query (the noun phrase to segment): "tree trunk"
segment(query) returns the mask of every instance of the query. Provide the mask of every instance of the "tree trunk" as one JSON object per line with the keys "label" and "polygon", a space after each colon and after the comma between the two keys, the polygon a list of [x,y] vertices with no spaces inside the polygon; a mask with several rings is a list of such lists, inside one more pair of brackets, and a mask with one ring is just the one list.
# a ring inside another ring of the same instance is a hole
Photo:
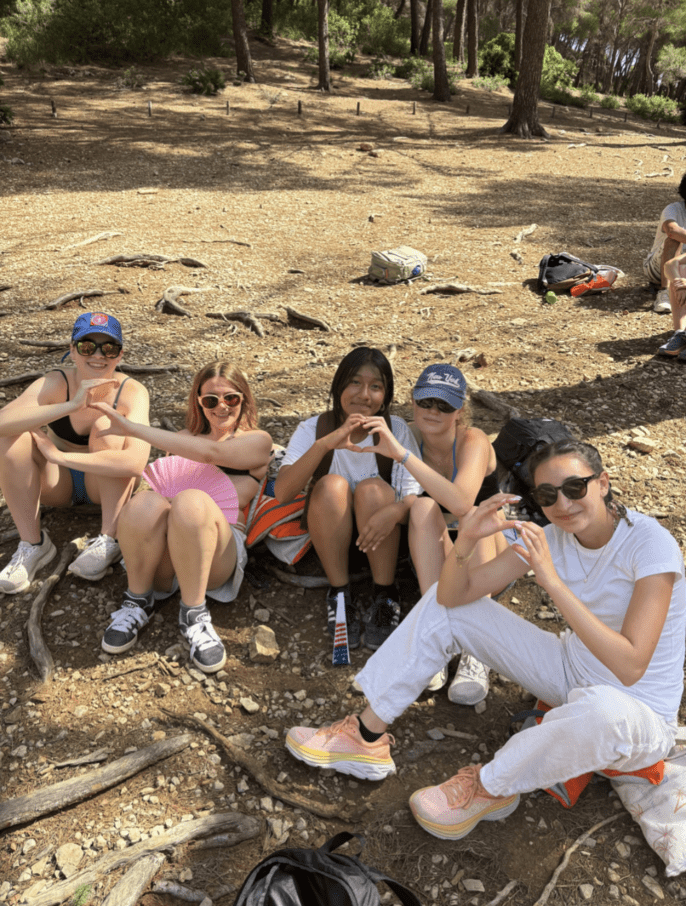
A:
{"label": "tree trunk", "polygon": [[319,59],[319,80],[317,90],[330,92],[329,37],[328,22],[329,0],[318,0],[318,37]]}
{"label": "tree trunk", "polygon": [[464,64],[465,52],[464,42],[465,32],[466,8],[466,0],[457,0],[454,32],[453,51],[453,57],[456,62],[460,64]]}
{"label": "tree trunk", "polygon": [[551,0],[529,0],[524,36],[524,44],[526,48],[514,95],[512,113],[501,131],[525,138],[548,135],[538,119],[538,101],[543,64],[547,39],[548,21]]}
{"label": "tree trunk", "polygon": [[411,35],[410,50],[411,55],[418,56],[421,36],[421,28],[420,19],[419,0],[410,0]]}
{"label": "tree trunk", "polygon": [[515,42],[514,63],[517,74],[521,70],[523,55],[523,37],[525,17],[525,0],[516,0],[516,8],[515,15],[516,19],[515,26]]}
{"label": "tree trunk", "polygon": [[273,27],[273,0],[262,0],[261,20],[260,29],[260,34],[265,37],[271,40],[274,36]]}
{"label": "tree trunk", "polygon": [[400,0],[399,6],[394,14],[394,19],[399,19],[403,12],[406,4],[406,0]]}
{"label": "tree trunk", "polygon": [[254,83],[255,78],[248,39],[243,0],[231,0],[233,34],[236,56],[237,73],[245,75],[244,81]]}
{"label": "tree trunk", "polygon": [[467,61],[466,76],[471,78],[478,76],[478,46],[479,34],[478,30],[479,20],[479,11],[478,0],[467,0]]}
{"label": "tree trunk", "polygon": [[443,0],[432,0],[433,4],[433,52],[434,74],[434,88],[433,99],[442,102],[449,102],[451,97],[446,65],[445,45],[443,39]]}
{"label": "tree trunk", "polygon": [[426,13],[419,46],[419,55],[425,58],[428,54],[429,48],[429,42],[431,38],[432,27],[433,9],[434,4],[432,0],[427,0]]}

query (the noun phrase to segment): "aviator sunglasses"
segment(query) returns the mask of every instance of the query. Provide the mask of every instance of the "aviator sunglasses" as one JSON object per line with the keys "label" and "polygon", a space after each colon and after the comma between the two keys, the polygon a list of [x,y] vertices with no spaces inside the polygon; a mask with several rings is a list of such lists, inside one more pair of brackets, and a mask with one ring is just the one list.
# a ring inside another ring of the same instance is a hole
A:
{"label": "aviator sunglasses", "polygon": [[416,403],[420,408],[428,410],[436,407],[440,413],[449,414],[456,412],[456,408],[442,400],[433,398],[425,398],[423,399],[415,400]]}
{"label": "aviator sunglasses", "polygon": [[200,405],[204,408],[210,410],[216,408],[221,400],[230,408],[236,408],[241,404],[243,396],[240,392],[233,391],[218,396],[214,394],[206,394],[199,397]]}
{"label": "aviator sunglasses", "polygon": [[588,483],[593,480],[599,478],[601,473],[596,473],[585,477],[572,477],[567,479],[559,486],[554,486],[550,484],[540,484],[531,491],[531,496],[536,503],[542,507],[549,507],[555,504],[557,500],[559,490],[568,500],[579,500],[583,498],[587,495],[588,487]]}
{"label": "aviator sunglasses", "polygon": [[116,358],[120,355],[123,346],[115,342],[107,341],[100,343],[90,340],[82,340],[76,342],[75,346],[79,354],[84,357],[89,357],[95,354],[96,350],[100,350],[103,356],[112,359]]}

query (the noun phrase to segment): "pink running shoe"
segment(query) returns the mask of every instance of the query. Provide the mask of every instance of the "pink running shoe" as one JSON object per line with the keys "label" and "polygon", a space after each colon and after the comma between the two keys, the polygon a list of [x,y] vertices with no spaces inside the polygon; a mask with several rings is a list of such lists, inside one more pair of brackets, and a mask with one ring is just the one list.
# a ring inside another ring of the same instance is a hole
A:
{"label": "pink running shoe", "polygon": [[358,719],[353,714],[320,730],[304,727],[292,727],[286,738],[286,746],[293,756],[313,767],[332,768],[341,773],[368,780],[381,780],[390,774],[395,773],[396,768],[390,754],[390,747],[395,741],[390,734],[384,733],[376,742],[370,743],[365,742],[360,733]]}
{"label": "pink running shoe", "polygon": [[507,817],[517,808],[520,798],[519,794],[503,797],[492,796],[484,788],[479,780],[481,765],[468,765],[460,770],[455,776],[438,786],[424,788],[417,791],[411,796],[409,803],[415,819],[429,833],[441,839],[456,840],[465,836],[482,820],[492,821]]}

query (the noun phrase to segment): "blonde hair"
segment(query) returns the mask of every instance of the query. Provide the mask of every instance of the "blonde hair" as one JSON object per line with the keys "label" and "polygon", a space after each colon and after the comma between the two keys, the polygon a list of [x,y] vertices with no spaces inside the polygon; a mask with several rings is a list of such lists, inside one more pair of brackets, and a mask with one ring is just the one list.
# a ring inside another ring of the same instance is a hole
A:
{"label": "blonde hair", "polygon": [[199,401],[201,388],[205,382],[213,378],[221,377],[233,384],[243,395],[240,411],[236,424],[236,431],[241,425],[243,430],[255,430],[258,426],[258,420],[257,407],[246,377],[239,368],[231,363],[220,361],[215,361],[205,366],[194,376],[189,395],[186,416],[186,427],[189,432],[194,435],[210,433],[210,426]]}

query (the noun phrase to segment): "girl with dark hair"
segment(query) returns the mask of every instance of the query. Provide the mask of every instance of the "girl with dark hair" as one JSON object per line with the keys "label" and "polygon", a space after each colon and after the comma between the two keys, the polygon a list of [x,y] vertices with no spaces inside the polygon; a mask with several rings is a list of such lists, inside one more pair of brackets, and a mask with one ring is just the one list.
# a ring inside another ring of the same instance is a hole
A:
{"label": "girl with dark hair", "polygon": [[196,373],[189,395],[185,429],[177,433],[132,422],[102,403],[96,406],[113,422],[109,434],[138,438],[173,455],[150,464],[144,473],[152,489],[135,495],[120,514],[119,539],[130,583],[120,609],[115,612],[102,640],[102,648],[111,655],[125,652],[135,644],[139,631],[150,621],[156,600],[166,599],[180,587],[180,631],[195,666],[207,674],[220,670],[226,659],[224,647],[212,624],[205,597],[230,603],[238,594],[247,560],[241,514],[254,495],[271,459],[272,440],[267,432],[258,430],[256,404],[244,374],[227,362],[213,362]]}
{"label": "girl with dark hair", "polygon": [[374,583],[372,608],[367,617],[365,629],[365,646],[373,650],[377,649],[398,624],[400,617],[399,596],[395,580],[401,524],[407,523],[410,504],[422,489],[403,466],[384,457],[370,456],[375,441],[365,422],[376,415],[382,417],[395,437],[410,451],[419,452],[405,421],[389,414],[393,396],[393,377],[390,362],[377,348],[358,347],[345,356],[336,370],[329,395],[330,411],[300,423],[289,444],[276,480],[275,495],[280,502],[290,501],[312,480],[307,509],[307,528],[330,584],[327,596],[327,630],[334,636],[336,610],[340,595],[345,605],[349,648],[356,648],[360,645],[361,631],[359,612],[351,597],[349,581],[349,548],[356,533],[358,547],[368,555]]}
{"label": "girl with dark hair", "polygon": [[[530,462],[534,498],[550,522],[544,529],[531,522],[499,521],[498,509],[517,498],[497,493],[462,518],[459,535],[438,580],[388,641],[370,660],[356,679],[370,703],[359,718],[352,715],[321,730],[301,727],[290,730],[285,743],[293,755],[314,766],[329,767],[357,776],[378,780],[395,771],[386,727],[413,702],[445,659],[465,649],[551,706],[540,723],[511,737],[486,766],[471,764],[440,785],[417,790],[409,800],[413,815],[426,831],[443,839],[460,839],[480,821],[507,817],[517,807],[521,793],[552,787],[595,771],[636,772],[656,768],[674,744],[682,692],[686,609],[683,556],[674,538],[653,518],[626,509],[612,501],[609,478],[594,447],[577,441],[544,447]],[[569,626],[561,635],[540,629],[487,596],[531,570]],[[521,539],[489,563],[471,568],[477,543],[504,528],[516,528]]]}

